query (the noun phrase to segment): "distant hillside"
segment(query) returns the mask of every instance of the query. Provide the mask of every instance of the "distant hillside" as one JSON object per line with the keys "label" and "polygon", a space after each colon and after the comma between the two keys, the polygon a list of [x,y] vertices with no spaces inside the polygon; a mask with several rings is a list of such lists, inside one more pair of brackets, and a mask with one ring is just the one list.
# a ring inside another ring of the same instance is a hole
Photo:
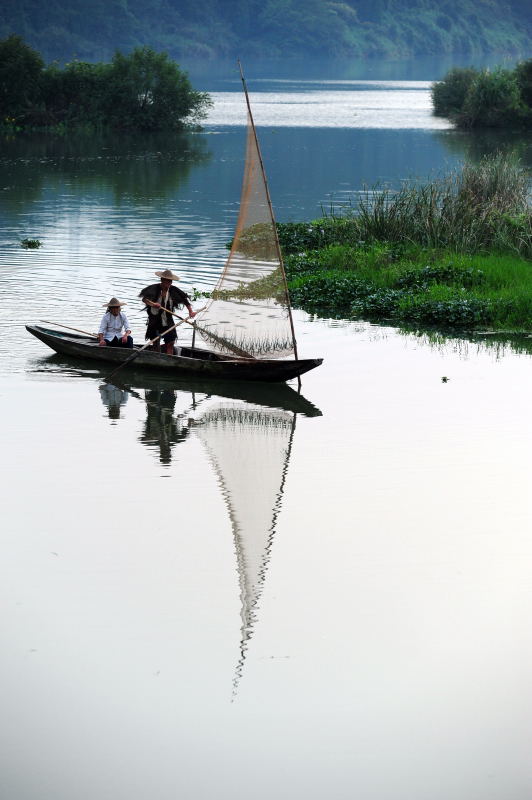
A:
{"label": "distant hillside", "polygon": [[40,52],[46,60],[108,60],[116,49],[128,52],[135,46],[147,44],[157,50],[166,50],[173,59],[233,57],[237,54],[243,57],[360,57],[380,56],[388,58],[454,53],[469,57],[488,53],[526,57],[531,56],[532,4],[529,0],[347,0],[339,2],[320,0],[167,0],[2,0],[0,7],[0,40],[15,32]]}

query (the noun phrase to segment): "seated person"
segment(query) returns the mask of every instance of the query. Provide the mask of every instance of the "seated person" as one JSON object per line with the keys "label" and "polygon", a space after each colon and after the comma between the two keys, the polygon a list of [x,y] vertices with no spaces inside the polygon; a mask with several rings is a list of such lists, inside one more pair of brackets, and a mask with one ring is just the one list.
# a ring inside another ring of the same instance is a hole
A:
{"label": "seated person", "polygon": [[121,307],[126,304],[120,302],[117,298],[113,297],[105,306],[107,306],[107,311],[103,316],[101,321],[98,335],[99,341],[99,346],[104,346],[133,348],[133,341],[127,317],[121,310]]}

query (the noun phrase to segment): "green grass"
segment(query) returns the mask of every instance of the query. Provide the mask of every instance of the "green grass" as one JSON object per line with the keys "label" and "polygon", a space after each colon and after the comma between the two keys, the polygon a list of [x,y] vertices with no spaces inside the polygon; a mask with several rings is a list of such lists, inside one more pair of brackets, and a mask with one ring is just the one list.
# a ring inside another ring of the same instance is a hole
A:
{"label": "green grass", "polygon": [[471,330],[486,328],[522,332],[532,330],[532,263],[516,255],[486,254],[458,254],[452,251],[409,245],[396,246],[379,243],[355,247],[348,245],[334,245],[319,250],[286,257],[286,266],[292,303],[315,313],[356,319],[385,320],[446,329]]}

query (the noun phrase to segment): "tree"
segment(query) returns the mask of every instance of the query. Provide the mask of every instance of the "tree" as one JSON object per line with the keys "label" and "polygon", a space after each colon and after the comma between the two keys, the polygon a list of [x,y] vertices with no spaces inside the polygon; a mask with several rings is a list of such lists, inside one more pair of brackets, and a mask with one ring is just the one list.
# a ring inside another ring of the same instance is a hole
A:
{"label": "tree", "polygon": [[516,73],[517,81],[521,94],[522,99],[528,108],[532,111],[532,58],[520,63],[516,67]]}
{"label": "tree", "polygon": [[471,68],[454,68],[449,71],[443,80],[433,84],[431,89],[432,99],[435,114],[441,116],[452,116],[460,112],[463,106],[466,95],[472,83],[478,74],[478,70]]}
{"label": "tree", "polygon": [[515,72],[497,67],[494,71],[484,70],[480,71],[468,89],[458,120],[464,127],[497,127],[507,125],[518,121],[523,118],[524,108]]}
{"label": "tree", "polygon": [[61,70],[55,63],[46,68],[43,75],[43,98],[46,116],[42,124],[55,124],[60,123],[105,125],[104,106],[111,65],[99,63],[93,64],[76,60],[65,65]]}
{"label": "tree", "polygon": [[0,123],[7,119],[23,122],[40,100],[42,74],[44,63],[40,55],[25,43],[20,36],[12,35],[0,42]]}
{"label": "tree", "polygon": [[197,121],[205,116],[210,100],[207,94],[195,91],[190,84],[188,77],[166,53],[157,53],[149,47],[138,47],[127,57],[118,51],[113,58],[109,72],[104,103],[106,121],[115,128],[146,130],[175,129],[182,127],[185,121]]}

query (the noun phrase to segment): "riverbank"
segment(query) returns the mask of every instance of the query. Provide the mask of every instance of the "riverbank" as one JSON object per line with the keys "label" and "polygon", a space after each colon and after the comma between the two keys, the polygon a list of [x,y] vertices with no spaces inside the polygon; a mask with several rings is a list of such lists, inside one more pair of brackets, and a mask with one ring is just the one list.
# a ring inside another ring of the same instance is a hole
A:
{"label": "riverbank", "polygon": [[498,155],[426,184],[404,185],[397,193],[384,188],[368,192],[354,207],[309,223],[278,225],[293,304],[312,312],[352,319],[383,320],[449,329],[471,330],[488,327],[498,330],[529,331],[532,325],[532,216],[529,205],[529,179],[525,170],[508,158]]}

